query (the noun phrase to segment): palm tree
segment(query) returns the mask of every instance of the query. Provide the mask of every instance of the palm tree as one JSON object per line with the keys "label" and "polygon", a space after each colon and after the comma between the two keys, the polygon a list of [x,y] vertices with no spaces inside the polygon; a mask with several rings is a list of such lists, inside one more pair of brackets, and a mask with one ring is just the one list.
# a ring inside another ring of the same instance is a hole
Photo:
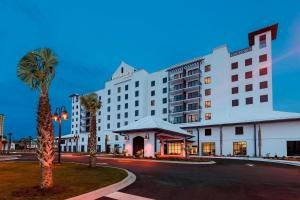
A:
{"label": "palm tree", "polygon": [[89,167],[95,167],[96,165],[96,120],[96,116],[97,112],[101,107],[101,103],[98,99],[98,98],[97,94],[93,93],[90,94],[85,96],[81,96],[80,101],[81,101],[81,105],[84,107],[87,112],[90,112],[91,117],[90,136],[88,140],[88,144],[89,160]]}
{"label": "palm tree", "polygon": [[51,108],[48,95],[48,91],[50,87],[51,82],[55,75],[55,67],[58,63],[58,61],[52,50],[48,48],[42,48],[27,53],[26,55],[22,57],[18,64],[17,74],[19,79],[22,81],[32,89],[39,91],[39,99],[37,117],[37,141],[38,145],[37,152],[37,157],[40,163],[41,171],[41,181],[40,185],[41,189],[47,189],[53,187],[53,181],[52,168],[54,157],[54,150],[53,146],[54,140],[53,128],[52,119]]}

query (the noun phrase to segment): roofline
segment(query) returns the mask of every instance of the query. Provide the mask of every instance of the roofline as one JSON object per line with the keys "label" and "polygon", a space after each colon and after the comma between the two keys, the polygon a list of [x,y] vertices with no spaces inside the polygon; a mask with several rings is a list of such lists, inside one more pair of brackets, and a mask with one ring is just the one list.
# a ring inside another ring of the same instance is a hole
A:
{"label": "roofline", "polygon": [[68,96],[71,98],[75,96],[81,96],[77,93],[74,93]]}
{"label": "roofline", "polygon": [[201,57],[198,57],[184,62],[177,64],[173,65],[166,69],[166,71],[170,71],[175,70],[182,67],[186,67],[185,66],[193,64],[197,62],[200,62],[200,64],[202,63],[204,59],[202,55]]}
{"label": "roofline", "polygon": [[254,37],[259,34],[269,31],[271,31],[272,40],[275,40],[277,36],[278,24],[277,22],[276,24],[270,25],[272,26],[265,27],[261,29],[248,33],[248,36],[249,46],[253,46],[254,44]]}
{"label": "roofline", "polygon": [[208,125],[196,125],[188,127],[182,127],[182,129],[195,128],[215,127],[220,126],[230,126],[241,125],[258,124],[274,123],[279,122],[287,122],[300,121],[300,117],[296,117],[298,118],[283,119],[267,120],[248,121],[243,122],[229,123],[219,123]]}
{"label": "roofline", "polygon": [[158,131],[162,132],[175,134],[179,135],[183,135],[187,137],[191,137],[192,135],[185,134],[172,131],[162,129],[158,128],[146,128],[142,129],[134,129],[122,131],[123,130],[118,131],[118,130],[111,131],[115,133],[121,133],[119,134],[126,133],[133,133],[147,131]]}

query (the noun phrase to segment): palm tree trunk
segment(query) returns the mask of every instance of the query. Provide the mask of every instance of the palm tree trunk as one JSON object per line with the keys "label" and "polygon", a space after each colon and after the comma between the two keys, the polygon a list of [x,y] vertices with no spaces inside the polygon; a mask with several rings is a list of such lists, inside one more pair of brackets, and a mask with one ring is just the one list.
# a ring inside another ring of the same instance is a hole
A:
{"label": "palm tree trunk", "polygon": [[52,167],[54,158],[54,148],[53,150],[54,140],[53,129],[51,109],[49,102],[48,93],[44,87],[40,95],[38,109],[38,125],[37,129],[38,133],[38,141],[37,156],[40,162],[41,170],[41,179],[40,188],[43,189],[47,189],[52,187],[53,185]]}
{"label": "palm tree trunk", "polygon": [[96,167],[96,115],[94,114],[92,114],[91,125],[90,135],[89,142],[89,167]]}

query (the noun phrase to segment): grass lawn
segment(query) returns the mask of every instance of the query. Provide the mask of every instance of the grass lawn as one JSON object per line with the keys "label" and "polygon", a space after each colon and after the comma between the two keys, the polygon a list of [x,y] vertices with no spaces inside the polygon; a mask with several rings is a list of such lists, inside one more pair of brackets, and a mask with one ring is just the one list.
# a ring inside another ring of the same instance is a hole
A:
{"label": "grass lawn", "polygon": [[39,163],[7,162],[0,162],[0,200],[19,200],[23,199],[38,200],[49,200],[66,199],[81,194],[118,182],[126,177],[128,175],[125,171],[117,169],[105,167],[97,167],[93,169],[88,168],[88,166],[84,165],[65,163],[61,165],[54,165],[54,188],[48,191],[41,191],[39,188],[40,172]]}

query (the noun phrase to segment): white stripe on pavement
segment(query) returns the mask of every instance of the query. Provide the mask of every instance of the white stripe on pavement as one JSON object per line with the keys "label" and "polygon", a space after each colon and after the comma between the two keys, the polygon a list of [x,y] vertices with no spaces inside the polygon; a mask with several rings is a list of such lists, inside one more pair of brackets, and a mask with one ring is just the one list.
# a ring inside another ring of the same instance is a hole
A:
{"label": "white stripe on pavement", "polygon": [[115,192],[113,193],[112,193],[106,196],[107,197],[119,200],[155,200],[153,199],[147,198],[139,196],[128,194],[120,192]]}

